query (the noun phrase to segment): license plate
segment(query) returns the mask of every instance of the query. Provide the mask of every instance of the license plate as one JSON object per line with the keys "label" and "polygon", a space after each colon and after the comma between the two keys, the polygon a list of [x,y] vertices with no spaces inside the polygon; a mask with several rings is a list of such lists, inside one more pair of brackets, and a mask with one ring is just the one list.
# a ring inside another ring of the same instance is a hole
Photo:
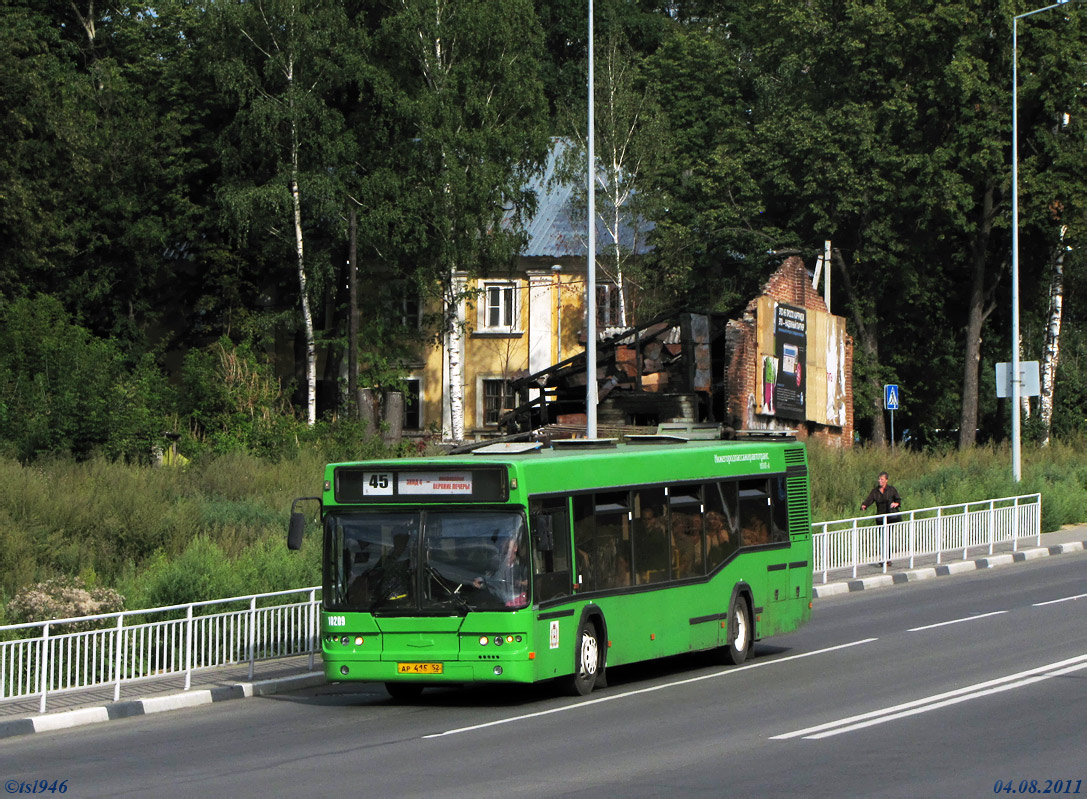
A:
{"label": "license plate", "polygon": [[403,662],[397,664],[397,672],[400,674],[426,674],[430,675],[443,673],[443,663],[419,663]]}

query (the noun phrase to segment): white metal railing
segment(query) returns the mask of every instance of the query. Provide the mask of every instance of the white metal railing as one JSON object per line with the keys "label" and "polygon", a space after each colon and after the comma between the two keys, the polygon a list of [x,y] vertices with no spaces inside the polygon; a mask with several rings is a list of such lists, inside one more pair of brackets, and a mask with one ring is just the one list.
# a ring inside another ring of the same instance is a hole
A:
{"label": "white metal railing", "polygon": [[911,569],[919,557],[934,556],[937,565],[946,557],[959,555],[965,560],[971,552],[986,548],[991,555],[996,545],[1010,542],[1013,551],[1017,551],[1020,539],[1035,538],[1040,545],[1041,527],[1041,495],[1033,494],[908,511],[874,517],[859,517],[813,524],[814,570],[826,584],[829,572],[849,570],[855,579],[859,566],[881,565],[885,572],[889,561],[908,559]]}
{"label": "white metal railing", "polygon": [[[4,626],[0,626],[0,700],[40,696],[40,712],[45,713],[48,695],[112,684],[114,701],[119,701],[122,685],[152,679],[184,674],[186,691],[191,687],[192,672],[222,666],[248,663],[250,680],[257,661],[309,654],[311,670],[318,644],[320,587],[307,588],[148,609]],[[294,595],[302,598],[276,604],[271,601]]]}
{"label": "white metal railing", "polygon": [[[40,712],[45,712],[48,695],[112,685],[114,702],[119,700],[123,684],[183,674],[187,691],[194,671],[247,663],[252,680],[255,662],[309,654],[311,670],[319,644],[320,587],[308,588],[147,609],[14,625],[0,626],[0,700],[39,696]],[[861,517],[813,524],[814,571],[822,574],[824,584],[830,572],[849,569],[855,578],[859,567],[908,558],[911,569],[917,556],[935,556],[937,564],[948,554],[960,552],[964,560],[970,551],[1011,541],[1013,551],[1021,539],[1034,537],[1040,545],[1041,497],[1037,494],[901,512],[899,520],[882,524],[881,517]],[[303,598],[271,605],[271,600],[295,595]]]}

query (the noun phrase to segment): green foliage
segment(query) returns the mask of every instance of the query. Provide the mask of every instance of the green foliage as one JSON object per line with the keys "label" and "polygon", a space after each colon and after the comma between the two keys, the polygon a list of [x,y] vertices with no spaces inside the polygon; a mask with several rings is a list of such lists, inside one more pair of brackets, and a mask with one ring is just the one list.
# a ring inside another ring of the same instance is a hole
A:
{"label": "green foliage", "polygon": [[138,586],[143,589],[137,599],[142,607],[153,607],[187,603],[209,599],[226,598],[242,594],[237,573],[230,562],[226,559],[220,546],[204,537],[198,537],[193,539],[179,555],[170,558],[163,553],[158,553],[145,565]]}
{"label": "green foliage", "polygon": [[522,222],[534,203],[526,188],[526,177],[541,165],[547,145],[540,64],[542,42],[534,10],[528,0],[495,3],[484,0],[468,0],[454,4],[436,4],[427,0],[407,0],[380,22],[373,45],[388,60],[387,73],[374,83],[376,97],[389,112],[387,121],[401,137],[389,147],[402,177],[395,194],[383,194],[382,203],[395,203],[403,209],[396,222],[404,245],[394,263],[416,263],[417,283],[423,289],[438,287],[439,296],[448,301],[455,292],[451,269],[477,274],[508,269],[523,239],[518,222]]}
{"label": "green foliage", "polygon": [[179,556],[171,558],[161,553],[149,561],[139,572],[127,575],[124,580],[131,608],[146,608],[311,587],[320,584],[320,560],[321,543],[318,535],[305,538],[301,552],[291,552],[286,549],[283,536],[263,539],[232,555],[216,542],[204,537],[193,539]]}
{"label": "green foliage", "polygon": [[1053,422],[1053,434],[1059,437],[1066,438],[1077,436],[1081,438],[1087,434],[1087,340],[1087,336],[1082,329],[1068,325],[1063,336],[1060,364],[1055,390],[1055,400]]}
{"label": "green foliage", "polygon": [[15,457],[27,460],[46,453],[70,453],[82,459],[96,452],[145,462],[150,458],[152,444],[160,438],[170,394],[153,360],[147,356],[130,366],[116,341],[100,339],[73,323],[56,299],[42,295],[29,299],[20,299],[0,305],[0,436]]}
{"label": "green foliage", "polygon": [[[81,577],[89,586],[118,587],[128,599],[128,607],[146,607],[167,596],[167,585],[195,593],[202,583],[188,584],[170,565],[191,547],[196,547],[186,556],[194,562],[212,562],[212,546],[230,569],[213,573],[207,585],[239,586],[242,593],[255,593],[301,586],[261,580],[262,569],[287,579],[306,574],[306,586],[320,582],[317,549],[299,555],[286,552],[285,539],[290,503],[295,497],[319,494],[324,464],[333,459],[390,456],[375,438],[359,443],[345,432],[337,441],[328,422],[318,426],[328,441],[304,443],[289,456],[271,460],[236,451],[221,456],[205,455],[184,468],[151,468],[95,458],[79,462],[69,458],[41,459],[28,466],[0,456],[0,596],[11,597],[27,586],[61,576]],[[235,585],[234,571],[243,575]]]}
{"label": "green foliage", "polygon": [[[279,459],[321,444],[278,396],[246,409],[241,386],[213,386],[222,364],[195,357],[181,416],[148,351],[176,362],[224,334],[258,352],[280,352],[299,326],[300,266],[322,343],[343,348],[344,207],[357,208],[363,292],[385,311],[385,275],[396,275],[430,300],[454,300],[453,272],[506,271],[523,239],[516,224],[532,212],[524,178],[539,165],[549,135],[566,134],[560,111],[584,100],[585,8],[572,0],[363,3],[157,3],[153,14],[117,7],[84,21],[80,5],[13,0],[0,6],[0,313],[0,451],[25,460],[53,452],[144,459],[170,417],[190,457],[239,449]],[[878,426],[872,395],[882,380],[900,383],[906,398],[897,426],[959,428],[963,405],[978,397],[980,426],[994,433],[1004,427],[989,382],[994,362],[1008,360],[1010,209],[1011,16],[1025,5],[998,0],[917,5],[906,0],[674,3],[598,0],[596,11],[598,97],[606,85],[609,43],[619,41],[638,75],[617,99],[655,98],[649,159],[638,179],[639,211],[655,223],[654,253],[626,274],[642,286],[643,313],[684,306],[729,310],[753,297],[787,248],[811,262],[827,237],[843,256],[834,273],[833,310],[847,316],[856,345],[857,420]],[[1039,357],[1053,248],[1067,245],[1065,323],[1053,432],[1065,437],[1083,432],[1087,378],[1080,362],[1086,291],[1082,240],[1087,227],[1086,12],[1074,2],[1020,21],[1018,110],[1024,351]],[[361,339],[364,382],[387,387],[401,378],[407,350],[396,323],[365,312]],[[979,390],[966,387],[963,331],[982,343]],[[600,154],[605,151],[607,101],[598,103]],[[265,380],[271,363],[235,352]],[[275,364],[277,378],[298,373],[289,355]],[[33,298],[51,294],[67,316]],[[13,333],[7,314],[26,304]],[[353,434],[332,426],[327,432],[348,442]]]}
{"label": "green foliage", "polygon": [[235,345],[228,339],[224,338],[202,350],[192,350],[186,357],[182,370],[183,389],[180,411],[192,426],[192,449],[195,455],[205,450],[221,454],[236,449],[255,452],[268,452],[275,449],[283,439],[288,438],[302,427],[295,422],[270,365],[260,360],[248,344]]}

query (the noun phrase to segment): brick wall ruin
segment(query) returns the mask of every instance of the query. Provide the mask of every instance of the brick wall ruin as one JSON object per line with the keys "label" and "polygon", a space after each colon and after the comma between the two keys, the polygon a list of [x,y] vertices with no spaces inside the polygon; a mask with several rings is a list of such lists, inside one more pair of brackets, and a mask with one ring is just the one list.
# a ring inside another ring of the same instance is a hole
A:
{"label": "brick wall ruin", "polygon": [[[841,447],[852,446],[854,425],[852,368],[853,360],[853,342],[851,337],[845,337],[845,357],[844,372],[846,424],[842,427],[828,426],[812,421],[799,422],[756,413],[756,397],[761,385],[757,332],[758,297],[747,305],[741,319],[728,321],[725,335],[726,364],[725,375],[726,413],[730,425],[738,429],[796,429],[799,438],[813,437]],[[828,313],[824,299],[812,286],[809,274],[801,258],[793,256],[785,260],[764,286],[762,294],[781,303]]]}

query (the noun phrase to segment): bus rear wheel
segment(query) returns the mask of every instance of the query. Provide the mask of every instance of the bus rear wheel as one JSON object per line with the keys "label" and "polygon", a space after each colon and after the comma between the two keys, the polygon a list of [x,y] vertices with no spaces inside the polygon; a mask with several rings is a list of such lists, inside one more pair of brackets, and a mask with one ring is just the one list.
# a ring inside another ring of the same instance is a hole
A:
{"label": "bus rear wheel", "polygon": [[594,622],[590,620],[585,622],[579,630],[577,641],[575,671],[568,679],[568,687],[571,693],[576,696],[585,696],[591,693],[596,684],[600,669],[600,647]]}
{"label": "bus rear wheel", "polygon": [[385,682],[386,689],[394,701],[405,703],[418,700],[422,693],[423,689],[423,685],[416,683],[394,682]]}
{"label": "bus rear wheel", "polygon": [[729,613],[728,634],[728,640],[725,646],[721,647],[721,655],[724,663],[734,665],[741,665],[746,659],[750,651],[752,635],[751,623],[747,603],[742,596],[736,596]]}

